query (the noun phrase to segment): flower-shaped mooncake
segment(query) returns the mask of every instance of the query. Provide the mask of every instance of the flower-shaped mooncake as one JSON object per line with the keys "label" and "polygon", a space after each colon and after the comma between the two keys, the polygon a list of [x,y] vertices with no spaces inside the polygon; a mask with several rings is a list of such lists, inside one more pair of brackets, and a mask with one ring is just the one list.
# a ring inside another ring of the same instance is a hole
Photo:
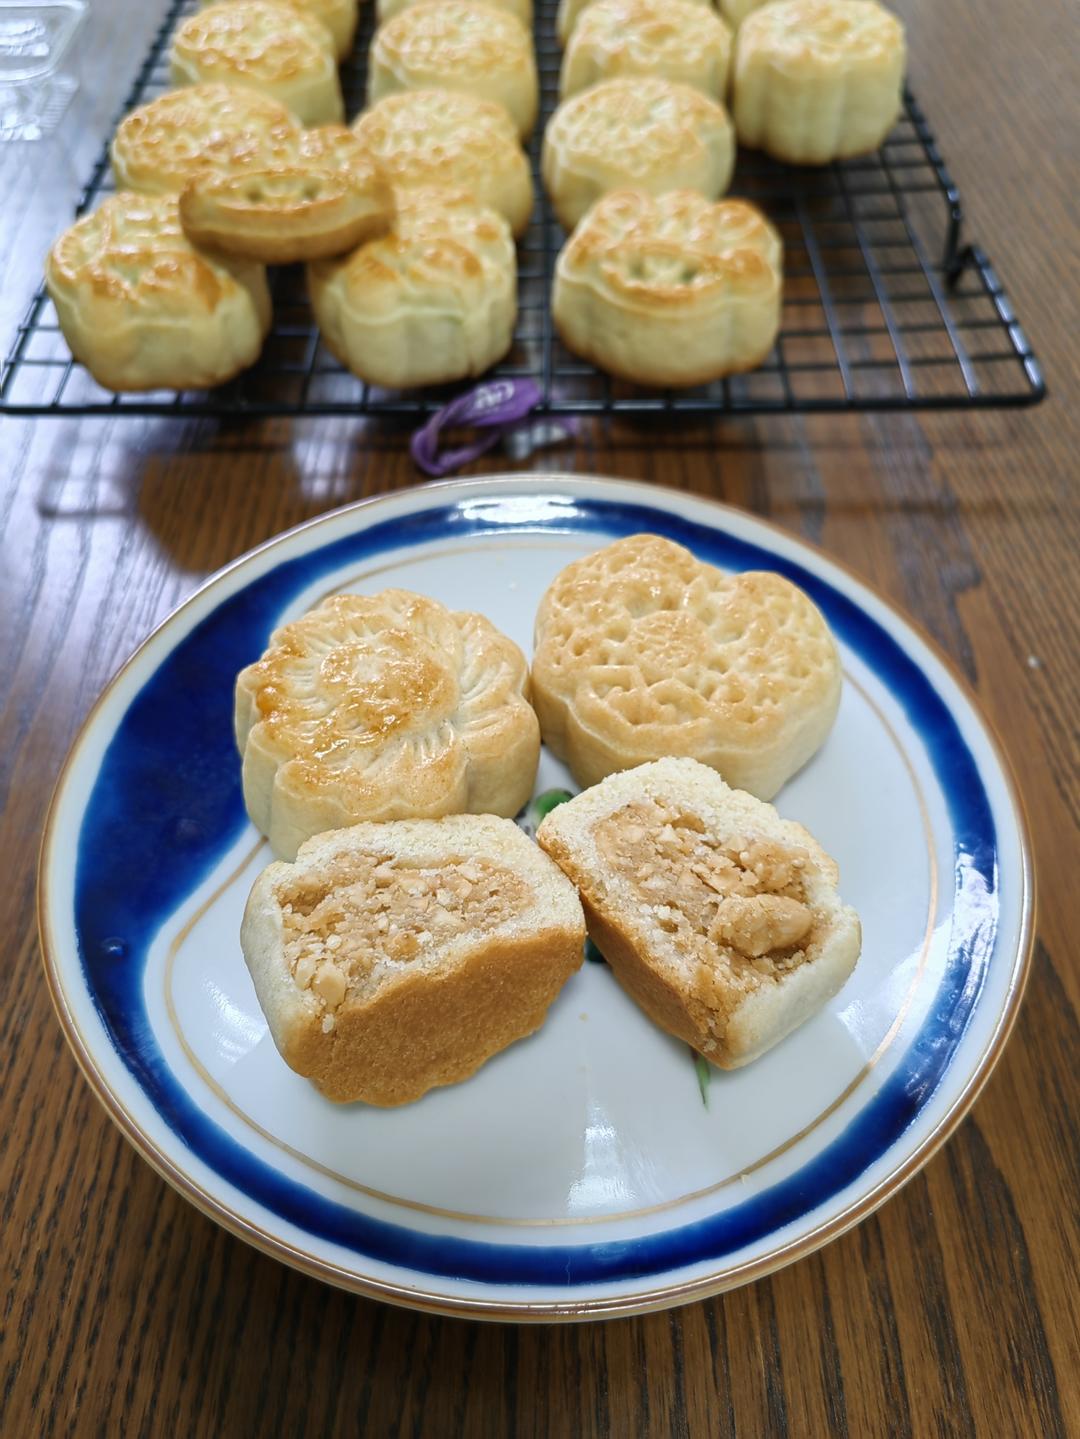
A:
{"label": "flower-shaped mooncake", "polygon": [[461,812],[514,816],[532,794],[539,754],[539,728],[528,700],[528,667],[520,649],[480,614],[450,611],[438,601],[401,590],[388,590],[374,596],[334,595],[298,620],[275,631],[262,658],[240,672],[236,686],[235,730],[243,761],[243,788],[248,814],[280,858],[293,859],[301,842],[314,834],[368,820],[435,818]]}
{"label": "flower-shaped mooncake", "polygon": [[782,243],[779,233],[756,207],[741,199],[710,200],[691,188],[652,195],[638,188],[608,191],[584,216],[557,258],[551,313],[565,347],[615,376],[649,386],[696,386],[762,365],[772,349],[780,326],[782,299]]}
{"label": "flower-shaped mooncake", "polygon": [[568,764],[583,789],[614,773],[669,756],[693,758],[717,770],[730,786],[767,801],[818,750],[832,727],[840,700],[841,672],[838,650],[824,619],[807,595],[784,577],[770,572],[726,573],[699,561],[684,547],[652,534],[624,538],[564,568],[546,592],[537,615],[532,695],[546,745]]}
{"label": "flower-shaped mooncake", "polygon": [[740,145],[762,150],[788,164],[820,164],[870,153],[882,145],[901,112],[906,59],[905,29],[900,19],[874,0],[773,0],[748,16],[739,27],[733,78],[733,115]]}
{"label": "flower-shaped mooncake", "polygon": [[162,389],[203,389],[223,384],[257,359],[271,322],[271,300],[264,266],[251,261],[198,249],[182,232],[175,194],[147,195],[124,191],[107,197],[97,210],[81,217],[55,241],[46,259],[45,278],[61,329],[74,355],[103,387],[120,392]]}

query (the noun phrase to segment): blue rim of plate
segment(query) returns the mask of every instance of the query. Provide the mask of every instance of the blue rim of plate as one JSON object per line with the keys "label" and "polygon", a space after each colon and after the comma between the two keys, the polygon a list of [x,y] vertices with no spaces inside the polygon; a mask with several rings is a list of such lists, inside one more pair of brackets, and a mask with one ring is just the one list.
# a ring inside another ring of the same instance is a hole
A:
{"label": "blue rim of plate", "polygon": [[[997,842],[990,803],[976,762],[948,706],[916,663],[886,629],[835,586],[793,560],[720,529],[726,507],[716,505],[717,527],[648,504],[559,494],[559,477],[535,476],[536,494],[547,479],[559,504],[545,518],[513,518],[496,506],[452,498],[461,481],[427,489],[452,493],[446,501],[364,525],[378,499],[356,505],[357,530],[280,563],[228,596],[175,645],[131,700],[107,747],[81,821],[73,903],[82,977],[113,1047],[160,1117],[193,1155],[250,1199],[312,1237],[416,1275],[500,1286],[563,1288],[569,1293],[716,1262],[806,1216],[856,1181],[897,1142],[936,1091],[967,1029],[994,954],[999,918]],[[237,670],[259,653],[285,606],[322,576],[392,551],[427,543],[531,533],[581,534],[607,540],[644,530],[663,534],[726,569],[769,568],[783,573],[810,593],[833,629],[895,696],[924,746],[946,802],[955,838],[953,929],[946,968],[929,1014],[888,1080],[839,1136],[797,1171],[751,1199],[703,1220],[626,1241],[530,1246],[426,1234],[358,1212],[312,1191],[247,1151],[198,1108],[173,1076],[148,1024],[141,982],[149,945],[160,927],[234,844],[246,823],[232,733],[232,684]],[[972,1102],[1008,1034],[1026,974],[1029,945],[1022,934],[1018,977],[1004,1028],[949,1120],[888,1193],[923,1162]],[[111,1114],[118,1117],[59,997],[61,987],[50,972],[50,983],[69,1041]],[[137,1146],[175,1183],[176,1175],[144,1138]],[[182,1188],[219,1219],[220,1207],[188,1181]],[[145,855],[168,852],[169,866],[146,866]],[[1030,892],[1022,909],[1030,939]],[[349,1277],[336,1269],[325,1276],[349,1284]],[[299,529],[313,529],[334,516],[322,516]],[[46,828],[43,858],[62,780]],[[514,493],[491,485],[493,499]],[[358,1277],[355,1287],[382,1292]],[[42,924],[47,972],[52,966]],[[240,1231],[259,1242],[242,1220]]]}

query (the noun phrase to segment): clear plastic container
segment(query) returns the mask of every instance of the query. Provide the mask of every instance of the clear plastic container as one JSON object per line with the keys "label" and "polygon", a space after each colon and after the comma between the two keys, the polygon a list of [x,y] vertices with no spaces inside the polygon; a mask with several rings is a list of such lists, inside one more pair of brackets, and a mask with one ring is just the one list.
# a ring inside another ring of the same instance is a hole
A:
{"label": "clear plastic container", "polygon": [[61,73],[60,65],[86,15],[86,0],[36,0],[36,4],[20,0],[0,0],[0,140],[38,139],[56,126],[77,88],[77,81],[69,74]]}

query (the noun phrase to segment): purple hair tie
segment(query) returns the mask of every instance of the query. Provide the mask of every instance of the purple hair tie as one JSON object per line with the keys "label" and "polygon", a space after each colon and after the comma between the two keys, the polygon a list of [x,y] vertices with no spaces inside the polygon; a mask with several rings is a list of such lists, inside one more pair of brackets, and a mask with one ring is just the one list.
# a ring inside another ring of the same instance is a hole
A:
{"label": "purple hair tie", "polygon": [[[412,437],[410,448],[415,463],[427,474],[438,477],[451,473],[491,449],[510,431],[519,425],[541,403],[542,393],[539,386],[531,379],[489,380],[455,399],[433,415]],[[469,444],[439,452],[439,438],[442,430],[456,426],[470,427],[486,431]]]}

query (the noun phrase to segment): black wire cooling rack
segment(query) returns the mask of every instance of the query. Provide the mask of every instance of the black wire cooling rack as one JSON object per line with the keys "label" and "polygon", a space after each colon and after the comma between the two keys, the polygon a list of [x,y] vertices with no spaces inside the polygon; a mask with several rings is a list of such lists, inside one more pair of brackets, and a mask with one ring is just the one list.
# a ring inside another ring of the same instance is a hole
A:
{"label": "black wire cooling rack", "polygon": [[[553,266],[564,238],[538,183],[542,125],[556,104],[561,53],[555,38],[556,0],[537,0],[536,41],[541,84],[541,120],[531,144],[538,203],[519,249],[519,312],[513,348],[493,376],[535,378],[542,388],[541,412],[564,414],[760,413],[1018,406],[1036,403],[1046,392],[1040,367],[988,257],[976,246],[962,242],[962,203],[922,111],[909,91],[901,120],[877,155],[820,168],[793,168],[741,151],[730,193],[756,201],[779,228],[785,244],[785,296],[781,334],[767,362],[755,371],[688,391],[648,391],[610,379],[565,351],[553,329],[549,303]],[[0,412],[39,415],[109,414],[230,416],[374,415],[422,417],[441,407],[461,386],[400,393],[367,385],[342,369],[321,343],[298,267],[279,270],[274,277],[274,323],[259,363],[232,383],[212,391],[114,395],[98,387],[84,368],[72,361],[43,288],[33,299],[0,372]],[[168,89],[168,46],[177,21],[194,8],[193,0],[174,0],[127,98],[122,113]],[[363,104],[374,3],[364,4],[357,46],[341,72],[347,110],[352,116]],[[113,188],[105,146],[81,199],[78,212],[93,207]]]}

